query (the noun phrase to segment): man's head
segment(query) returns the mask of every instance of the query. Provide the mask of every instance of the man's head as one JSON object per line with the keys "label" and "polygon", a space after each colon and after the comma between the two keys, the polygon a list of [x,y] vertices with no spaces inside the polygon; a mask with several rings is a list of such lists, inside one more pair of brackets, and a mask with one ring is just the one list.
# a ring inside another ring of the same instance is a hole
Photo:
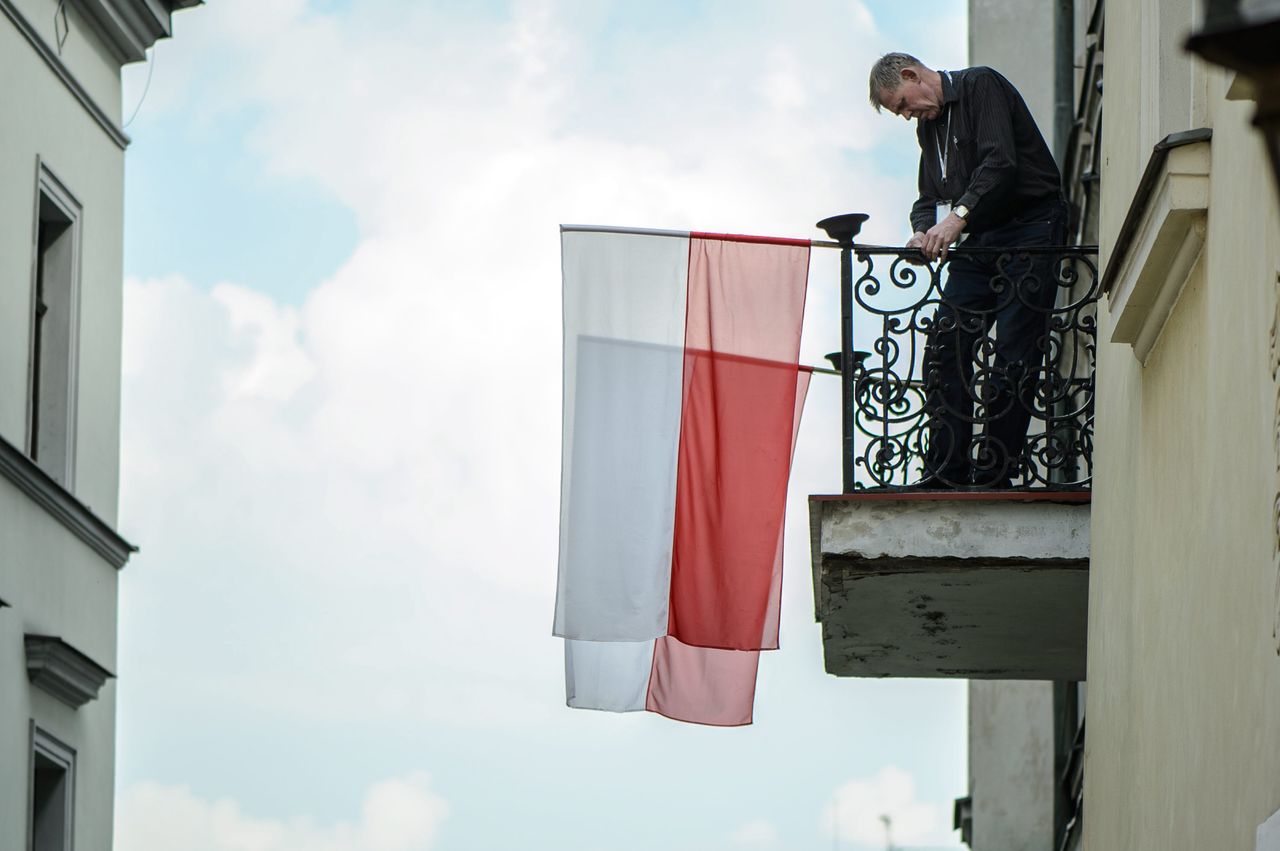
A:
{"label": "man's head", "polygon": [[940,74],[929,69],[913,56],[903,53],[890,53],[881,57],[873,66],[870,73],[870,102],[878,112],[883,107],[894,114],[908,119],[915,118],[930,120],[937,118],[944,104]]}

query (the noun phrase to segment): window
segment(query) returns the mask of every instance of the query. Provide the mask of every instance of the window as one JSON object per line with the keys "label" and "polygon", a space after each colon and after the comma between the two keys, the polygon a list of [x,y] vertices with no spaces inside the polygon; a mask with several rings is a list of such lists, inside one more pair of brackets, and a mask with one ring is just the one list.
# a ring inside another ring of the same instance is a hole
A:
{"label": "window", "polygon": [[30,851],[70,851],[72,843],[75,779],[74,775],[75,751],[35,726],[34,721],[31,726],[32,746],[32,770],[30,792]]}
{"label": "window", "polygon": [[28,454],[46,473],[70,490],[74,473],[79,304],[80,242],[81,205],[42,162],[38,168],[34,271],[31,318],[31,340],[28,411]]}

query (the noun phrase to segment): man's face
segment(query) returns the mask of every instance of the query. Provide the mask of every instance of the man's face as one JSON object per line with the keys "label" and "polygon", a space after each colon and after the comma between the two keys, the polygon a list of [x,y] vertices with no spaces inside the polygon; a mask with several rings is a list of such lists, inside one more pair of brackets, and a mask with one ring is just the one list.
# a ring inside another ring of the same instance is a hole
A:
{"label": "man's face", "polygon": [[894,114],[909,120],[913,119],[934,120],[941,114],[942,102],[938,93],[934,91],[912,69],[904,69],[901,82],[895,90],[882,95],[881,100],[884,107]]}

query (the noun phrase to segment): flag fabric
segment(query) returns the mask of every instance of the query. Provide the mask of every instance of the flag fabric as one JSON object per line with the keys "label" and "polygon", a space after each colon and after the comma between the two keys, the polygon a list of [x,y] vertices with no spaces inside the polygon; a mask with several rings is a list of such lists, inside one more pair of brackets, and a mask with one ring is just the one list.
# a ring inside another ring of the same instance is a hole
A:
{"label": "flag fabric", "polygon": [[559,570],[554,632],[565,639],[566,699],[572,707],[624,711],[648,709],[680,720],[727,726],[751,723],[759,651],[778,648],[785,500],[794,442],[810,372],[797,364],[811,244],[802,240],[564,226],[562,232],[564,319],[564,396]]}

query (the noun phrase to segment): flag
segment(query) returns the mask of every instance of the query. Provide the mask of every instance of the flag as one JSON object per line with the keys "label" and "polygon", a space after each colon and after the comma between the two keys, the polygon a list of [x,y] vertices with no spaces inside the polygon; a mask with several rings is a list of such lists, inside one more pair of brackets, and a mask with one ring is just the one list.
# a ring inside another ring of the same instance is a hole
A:
{"label": "flag", "polygon": [[564,226],[562,232],[564,335],[564,375],[560,550],[554,634],[564,638],[567,702],[572,707],[625,711],[648,709],[680,720],[727,726],[751,723],[759,651],[778,648],[783,520],[791,458],[809,373],[797,364],[811,244],[804,240]]}

